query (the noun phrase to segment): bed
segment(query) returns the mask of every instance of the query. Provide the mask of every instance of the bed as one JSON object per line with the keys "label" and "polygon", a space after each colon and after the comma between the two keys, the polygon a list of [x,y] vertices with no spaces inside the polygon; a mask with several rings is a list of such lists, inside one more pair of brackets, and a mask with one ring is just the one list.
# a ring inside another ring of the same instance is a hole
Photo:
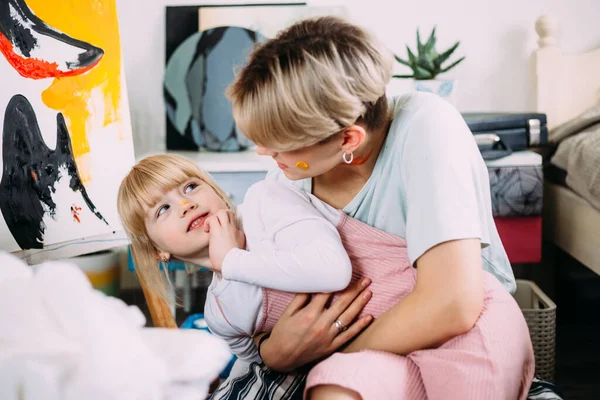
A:
{"label": "bed", "polygon": [[[548,16],[542,16],[536,21],[535,28],[539,36],[538,47],[534,53],[536,80],[536,110],[547,114],[550,141],[557,144],[557,136],[563,135],[565,127],[581,118],[582,114],[596,106],[600,111],[600,48],[581,54],[568,54],[561,49],[558,41],[559,25],[557,20]],[[544,186],[543,237],[550,241],[600,276],[600,207],[600,198],[591,198],[589,193],[584,193],[567,185],[546,179]],[[600,160],[600,150],[594,158]],[[600,137],[599,129],[594,135]]]}

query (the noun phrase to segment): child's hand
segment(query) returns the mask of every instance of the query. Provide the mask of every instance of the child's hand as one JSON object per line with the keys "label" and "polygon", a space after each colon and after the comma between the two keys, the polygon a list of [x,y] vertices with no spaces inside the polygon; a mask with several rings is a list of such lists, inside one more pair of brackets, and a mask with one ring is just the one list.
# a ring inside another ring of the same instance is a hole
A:
{"label": "child's hand", "polygon": [[205,232],[210,232],[209,251],[209,255],[212,265],[214,271],[219,272],[221,271],[223,261],[226,255],[231,249],[236,248],[245,249],[245,234],[237,228],[236,223],[235,216],[233,212],[229,210],[220,210],[220,211],[206,219],[204,226]]}

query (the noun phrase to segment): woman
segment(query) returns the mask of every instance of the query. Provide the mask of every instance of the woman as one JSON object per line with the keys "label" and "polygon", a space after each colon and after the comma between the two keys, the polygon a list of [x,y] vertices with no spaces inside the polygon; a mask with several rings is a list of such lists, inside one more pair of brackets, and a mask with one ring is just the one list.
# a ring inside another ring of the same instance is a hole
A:
{"label": "woman", "polygon": [[[514,277],[492,217],[488,173],[471,133],[458,112],[442,99],[430,94],[413,94],[387,102],[385,89],[391,77],[392,56],[379,42],[360,28],[332,17],[299,22],[256,49],[228,91],[237,125],[255,143],[259,154],[273,157],[279,168],[266,179],[288,180],[349,215],[379,229],[407,239],[410,262],[417,268],[417,282],[413,292],[374,322],[343,349],[349,354],[365,349],[380,350],[401,355],[439,346],[470,330],[481,314],[483,305],[482,268],[490,272],[511,292],[515,289]],[[262,359],[271,370],[253,367],[244,381],[228,382],[214,398],[228,398],[234,391],[246,390],[244,398],[292,398],[294,379],[275,378],[268,392],[253,390],[265,383],[260,380],[275,371],[288,372],[332,353],[336,348],[335,330],[330,329],[331,316],[316,299],[303,309],[301,297],[289,307],[268,338],[258,337]],[[309,392],[310,398],[358,398],[357,393],[339,386],[319,385]],[[344,327],[352,321],[337,314]],[[442,398],[428,392],[429,398]]]}

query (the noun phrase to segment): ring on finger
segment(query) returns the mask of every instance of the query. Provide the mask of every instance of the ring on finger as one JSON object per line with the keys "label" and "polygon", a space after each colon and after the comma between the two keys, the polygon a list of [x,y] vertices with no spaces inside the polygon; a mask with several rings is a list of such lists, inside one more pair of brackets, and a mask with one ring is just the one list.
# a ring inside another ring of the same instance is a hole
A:
{"label": "ring on finger", "polygon": [[339,319],[338,318],[335,322],[335,326],[338,330],[339,334],[340,333],[344,331],[347,330],[348,327]]}

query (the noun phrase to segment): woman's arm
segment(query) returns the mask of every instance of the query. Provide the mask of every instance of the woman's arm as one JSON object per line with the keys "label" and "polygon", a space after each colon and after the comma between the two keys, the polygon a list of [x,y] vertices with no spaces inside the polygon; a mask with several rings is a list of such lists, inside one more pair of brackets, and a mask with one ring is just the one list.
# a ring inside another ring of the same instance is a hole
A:
{"label": "woman's arm", "polygon": [[367,348],[384,350],[400,354],[407,354],[413,351],[438,346],[450,339],[471,329],[481,312],[483,300],[482,246],[490,245],[489,224],[493,224],[490,203],[488,172],[470,131],[458,111],[438,96],[421,94],[414,97],[415,104],[406,115],[407,131],[403,146],[398,148],[397,170],[404,196],[405,228],[409,259],[417,268],[417,281],[413,292],[385,313],[345,350],[352,351]]}
{"label": "woman's arm", "polygon": [[[308,303],[309,296],[305,294],[298,294],[288,306],[275,326],[269,338],[262,343],[260,354],[265,364],[271,368],[283,372],[288,372],[329,355],[345,344],[365,328],[373,320],[370,315],[364,316],[353,323],[348,323],[355,319],[364,307],[371,297],[371,292],[366,289],[370,282],[367,278],[352,285],[342,293],[328,309],[324,307],[330,298],[330,294],[318,294]],[[338,319],[348,326],[347,330],[340,332],[334,324]],[[256,337],[257,344],[261,336]]]}
{"label": "woman's arm", "polygon": [[446,242],[438,245],[425,252],[417,261],[417,281],[414,291],[375,321],[346,348],[344,352],[354,352],[364,349],[381,350],[403,355],[417,350],[436,347],[453,338],[470,330],[477,320],[482,310],[484,294],[480,244],[479,239],[466,239]]}

